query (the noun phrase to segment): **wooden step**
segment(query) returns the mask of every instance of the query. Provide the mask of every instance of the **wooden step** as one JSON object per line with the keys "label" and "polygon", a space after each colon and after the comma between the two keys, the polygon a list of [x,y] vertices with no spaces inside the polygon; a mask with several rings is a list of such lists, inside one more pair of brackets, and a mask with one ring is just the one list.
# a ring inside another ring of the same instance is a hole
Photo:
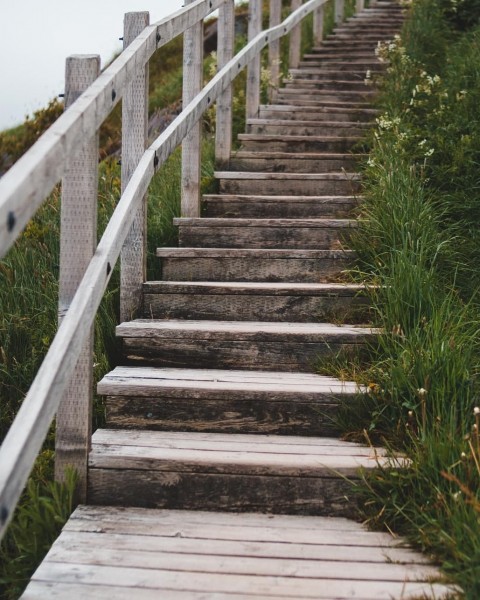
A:
{"label": "wooden step", "polygon": [[375,57],[375,46],[368,48],[359,48],[361,49],[338,47],[340,48],[331,47],[327,47],[323,49],[319,49],[312,53],[303,55],[302,59],[304,62],[311,61],[317,61],[326,58],[335,58],[338,60],[348,60],[349,58],[362,59],[371,59]]}
{"label": "wooden step", "polygon": [[275,372],[202,369],[175,369],[148,367],[118,367],[101,380],[97,387],[97,393],[106,396],[106,420],[108,428],[161,430],[168,431],[205,431],[221,433],[252,433],[319,436],[323,435],[330,436],[339,434],[335,419],[339,406],[353,400],[365,391],[356,384],[311,374]]}
{"label": "wooden step", "polygon": [[378,93],[365,85],[365,90],[352,91],[330,90],[314,90],[307,88],[282,88],[278,91],[277,96],[278,101],[282,100],[287,101],[292,104],[296,103],[297,99],[311,100],[334,103],[338,101],[345,102],[362,102],[371,101]]}
{"label": "wooden step", "polygon": [[351,136],[362,136],[371,128],[371,124],[348,122],[322,121],[310,121],[270,119],[255,118],[257,119],[250,119],[247,124],[247,133],[274,135],[331,136],[343,132]]}
{"label": "wooden step", "polygon": [[349,323],[363,323],[367,320],[368,306],[363,286],[350,284],[314,283],[198,282],[150,281],[144,284],[144,318],[166,319],[165,318],[198,320],[279,321],[302,322],[317,321],[329,321]]}
{"label": "wooden step", "polygon": [[371,108],[359,108],[327,106],[310,107],[294,105],[276,104],[277,105],[260,106],[259,115],[260,118],[275,118],[295,120],[299,120],[334,121],[338,122],[342,121],[359,122],[372,122],[379,111]]}
{"label": "wooden step", "polygon": [[285,97],[277,96],[276,100],[277,104],[282,104],[291,105],[294,101],[298,108],[307,107],[336,107],[340,109],[345,108],[361,109],[371,107],[371,103],[369,102],[337,100],[334,101],[317,98],[309,94],[302,96],[297,96],[294,100],[291,96]]}
{"label": "wooden step", "polygon": [[384,70],[385,63],[381,63],[374,57],[371,59],[362,59],[342,60],[338,60],[334,58],[329,58],[307,61],[301,61],[299,64],[299,69],[312,69],[316,67],[326,69],[330,69],[339,72],[354,70],[355,71],[361,70],[380,71]]}
{"label": "wooden step", "polygon": [[[343,81],[356,82],[359,84],[365,84],[366,70],[364,69],[337,72],[330,69],[324,69],[320,67],[303,67],[300,69],[290,69],[289,74],[294,80],[296,79],[314,81]],[[371,107],[366,110],[377,110]]]}
{"label": "wooden step", "polygon": [[355,196],[320,196],[240,195],[224,195],[207,195],[203,197],[203,216],[211,218],[287,218],[291,219],[304,218],[343,218],[351,216],[352,210],[357,207],[359,199]]}
{"label": "wooden step", "polygon": [[401,598],[445,599],[449,595],[455,595],[455,587],[437,583],[441,574],[429,565],[422,554],[414,551],[389,533],[369,531],[359,523],[341,518],[244,513],[240,514],[215,512],[91,506],[78,506],[22,596],[24,600],[86,599],[91,600],[234,600],[327,599],[350,600],[354,597],[374,599]]}
{"label": "wooden step", "polygon": [[217,171],[214,176],[219,180],[219,191],[226,194],[293,195],[297,194],[308,195],[353,195],[361,190],[361,176],[357,173],[281,173],[273,172]]}
{"label": "wooden step", "polygon": [[349,238],[357,223],[356,219],[271,219],[197,218],[175,218],[173,223],[179,227],[179,245],[186,247],[209,248],[250,248],[309,249],[335,249],[342,248]]}
{"label": "wooden step", "polygon": [[159,248],[156,252],[162,263],[162,276],[163,280],[188,281],[211,281],[322,282],[334,280],[342,277],[342,272],[351,267],[355,254],[348,250],[297,250],[263,249]]}
{"label": "wooden step", "polygon": [[377,468],[377,463],[388,465],[383,449],[375,449],[330,438],[309,438],[289,436],[114,430],[98,430],[93,434],[89,465],[89,503],[99,505],[117,505],[192,510],[222,510],[240,512],[252,511],[313,515],[352,516],[356,514],[355,496],[351,481],[359,480],[360,470],[369,471]]}
{"label": "wooden step", "polygon": [[358,356],[365,352],[365,344],[375,342],[377,332],[369,328],[352,325],[334,325],[326,323],[291,323],[232,321],[138,319],[119,325],[116,330],[118,336],[122,338],[125,358],[130,363],[166,367],[191,368],[192,364],[197,368],[238,368],[255,370],[312,372],[318,363],[341,352],[347,356]]}
{"label": "wooden step", "polygon": [[[321,152],[344,153],[349,152],[360,139],[355,136],[309,136],[307,139],[305,136],[283,135],[249,134],[239,134],[238,138],[241,143],[244,150],[253,151],[261,151],[298,152],[302,153],[315,152]],[[316,101],[303,101],[311,105],[316,105]],[[290,98],[288,104],[292,104]]]}
{"label": "wooden step", "polygon": [[301,78],[301,76],[294,76],[293,79],[284,79],[284,87],[288,89],[289,88],[296,87],[302,89],[321,90],[332,90],[341,89],[345,91],[349,90],[352,91],[364,91],[366,87],[365,80],[365,73],[363,73],[363,79],[354,81],[346,81],[338,79],[336,80],[316,80],[309,78]]}
{"label": "wooden step", "polygon": [[340,153],[300,153],[278,152],[249,152],[240,150],[233,155],[229,162],[229,169],[233,171],[265,172],[314,173],[340,172],[344,170],[350,172],[355,170],[359,162],[366,159],[366,154]]}

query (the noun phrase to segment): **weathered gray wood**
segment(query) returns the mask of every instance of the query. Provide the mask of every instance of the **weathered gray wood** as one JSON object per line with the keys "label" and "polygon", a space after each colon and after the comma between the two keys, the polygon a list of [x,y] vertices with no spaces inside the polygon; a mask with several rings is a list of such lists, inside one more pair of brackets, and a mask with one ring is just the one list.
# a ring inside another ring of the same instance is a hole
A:
{"label": "weathered gray wood", "polygon": [[334,21],[337,25],[343,21],[344,19],[345,6],[344,5],[345,0],[334,0]]}
{"label": "weathered gray wood", "polygon": [[[247,119],[257,116],[260,103],[260,84],[261,64],[259,55],[255,55],[249,63],[247,71],[246,106],[246,115]],[[250,0],[249,4],[248,23],[248,39],[250,42],[258,36],[262,28],[262,0]],[[267,33],[267,42],[269,37]]]}
{"label": "weathered gray wood", "polygon": [[[272,102],[275,100],[276,94],[280,81],[280,65],[281,61],[280,56],[280,40],[275,40],[270,43],[269,48],[269,101]],[[270,27],[274,27],[280,24],[281,18],[282,0],[270,0]]]}
{"label": "weathered gray wood", "polygon": [[[216,131],[215,154],[216,163],[219,167],[228,165],[230,157],[232,145],[232,89],[229,85],[222,95],[218,98],[216,108]],[[234,0],[230,0],[220,9],[218,18],[217,53],[218,68],[221,69],[233,58],[234,44],[235,11]]]}
{"label": "weathered gray wood", "polygon": [[[289,68],[298,68],[300,60],[301,54],[301,23],[293,29],[290,34],[289,57]],[[299,8],[300,8],[302,4],[302,0],[291,0],[291,11],[293,12]]]}
{"label": "weathered gray wood", "polygon": [[357,224],[357,220],[343,219],[211,219],[202,218],[197,220],[174,219],[175,224],[179,225],[179,242],[183,247],[218,248],[261,248],[330,249],[343,248]]}
{"label": "weathered gray wood", "polygon": [[[305,195],[353,195],[361,191],[361,182],[356,173],[306,173],[244,172],[219,172],[215,175],[219,181],[219,187],[220,193],[233,194],[284,195],[294,195],[298,194]],[[311,137],[317,137],[313,133]]]}
{"label": "weathered gray wood", "polygon": [[[349,172],[353,172],[361,160],[365,160],[366,156],[361,154],[309,153],[267,152],[259,152],[237,151],[230,161],[231,168],[236,171],[261,172],[285,172],[308,173],[339,172],[343,168]],[[301,201],[302,196],[290,196],[292,204]],[[204,206],[207,199],[214,196],[204,194],[203,199]],[[311,212],[301,216],[316,216]],[[207,213],[205,216],[214,216]],[[252,197],[259,196],[255,193]],[[263,216],[261,211],[258,216]],[[255,216],[252,212],[251,216]]]}
{"label": "weathered gray wood", "polygon": [[[149,72],[148,64],[137,75],[126,89],[122,104],[122,161],[121,166],[122,194],[125,189],[147,146],[148,116],[148,80]],[[136,316],[142,304],[142,285],[146,277],[147,208],[147,199],[145,195],[137,211],[130,231],[125,241],[121,254],[120,289],[120,320],[129,320]],[[125,50],[149,24],[149,12],[144,12],[125,13],[123,42]]]}
{"label": "weathered gray wood", "polygon": [[214,321],[138,320],[118,326],[116,334],[122,337],[126,358],[133,363],[156,366],[189,367],[193,363],[202,368],[234,368],[240,363],[244,369],[255,370],[260,369],[311,372],[319,361],[341,351],[348,357],[353,353],[360,355],[365,352],[364,343],[374,343],[375,335],[369,328],[339,327],[325,324],[305,323],[246,322]]}
{"label": "weathered gray wood", "polygon": [[[65,531],[54,545],[54,554],[48,556],[49,562],[55,555],[62,562],[61,552],[65,553],[65,562],[69,561],[68,551],[69,547],[82,548],[90,544],[93,548],[101,542],[101,548],[137,551],[142,550],[158,553],[189,554],[193,552],[204,555],[241,556],[264,558],[280,558],[295,560],[303,560],[342,561],[345,569],[343,576],[348,575],[348,563],[358,563],[368,569],[364,577],[372,573],[371,569],[377,563],[403,565],[407,570],[410,566],[423,565],[429,561],[422,555],[406,548],[389,548],[374,546],[367,549],[365,546],[341,545],[341,530],[340,528],[338,544],[329,546],[311,543],[300,544],[275,542],[246,542],[238,540],[234,541],[217,539],[213,540],[198,540],[181,537],[107,533],[97,534],[87,531]],[[323,521],[331,520],[318,517],[304,517],[319,534],[323,529]],[[252,526],[246,518],[245,527]],[[201,513],[207,520],[209,514]],[[190,520],[186,514],[183,518]],[[360,529],[360,525],[352,523]],[[125,518],[120,513],[119,518]],[[324,526],[330,527],[328,522]],[[333,518],[334,522],[340,520]]]}
{"label": "weathered gray wood", "polygon": [[[201,124],[198,120],[183,140],[182,147],[181,207],[181,214],[186,217],[198,217],[200,213],[200,189],[201,167]],[[186,107],[201,91],[203,83],[203,22],[201,21],[185,32],[184,36],[183,63],[183,106]],[[186,5],[190,4],[195,0],[186,0]]]}
{"label": "weathered gray wood", "polygon": [[315,289],[300,289],[293,286],[280,289],[257,287],[253,283],[242,288],[225,283],[220,285],[200,286],[193,283],[184,285],[166,282],[148,284],[144,290],[144,317],[184,319],[230,320],[255,321],[255,320],[300,322],[319,321],[331,321],[349,323],[363,323],[368,321],[368,312],[366,298],[359,295],[359,288],[355,286],[351,288],[347,286],[343,289],[324,289],[333,284],[318,284]]}
{"label": "weathered gray wood", "polygon": [[337,433],[334,417],[340,401],[345,402],[357,396],[361,390],[356,384],[310,374],[254,372],[187,369],[162,369],[135,367],[117,368],[98,384],[98,393],[108,396],[106,400],[107,421],[108,427],[184,431],[198,431],[270,433],[297,435],[333,435]]}
{"label": "weathered gray wood", "polygon": [[[249,134],[240,134],[238,137],[242,144],[243,149],[251,151],[259,151],[300,152],[325,152],[344,153],[349,151],[359,141],[357,137],[337,136],[323,137],[310,136],[307,138],[303,136],[283,135]],[[308,101],[304,103],[308,105],[314,105],[316,102]]]}
{"label": "weathered gray wood", "polygon": [[260,109],[260,118],[279,118],[283,120],[289,119],[294,120],[333,120],[340,122],[345,120],[361,122],[372,121],[378,113],[375,109],[367,108],[358,109],[354,108],[338,108],[334,106],[312,107],[305,106],[301,107],[296,106],[294,111],[292,105],[285,105],[275,104],[277,105],[263,106]]}
{"label": "weathered gray wood", "polygon": [[345,560],[322,562],[314,560],[292,561],[282,558],[264,557],[263,562],[252,556],[226,556],[213,552],[209,554],[203,552],[199,554],[195,551],[179,553],[154,552],[140,548],[132,549],[111,548],[90,546],[88,540],[82,542],[71,536],[63,545],[57,544],[49,554],[47,562],[58,562],[70,564],[93,564],[122,567],[136,567],[148,569],[169,569],[187,572],[198,571],[205,573],[227,573],[248,575],[296,577],[301,578],[322,577],[342,580],[348,577],[353,580],[416,581],[426,581],[438,575],[438,570],[434,567],[426,565],[409,565],[408,571],[404,565],[384,563],[372,565]]}
{"label": "weathered gray wood", "polygon": [[314,44],[318,46],[322,43],[323,39],[324,25],[324,6],[320,6],[313,14],[313,34]]}
{"label": "weathered gray wood", "polygon": [[[66,174],[62,183],[60,252],[59,293],[58,313],[60,324],[69,307],[95,250],[97,231],[97,203],[99,142],[98,135],[94,135],[75,157],[68,161]],[[55,475],[57,480],[64,480],[67,467],[76,470],[78,475],[77,496],[80,502],[86,501],[87,471],[87,458],[90,447],[93,389],[93,331],[91,328],[83,344],[74,373],[57,410],[55,449]],[[100,57],[96,55],[76,56],[67,57],[66,66],[65,106],[66,111],[98,76],[100,69]]]}
{"label": "weathered gray wood", "polygon": [[430,596],[439,599],[448,597],[455,590],[444,585],[429,582],[351,581],[323,578],[298,578],[275,576],[255,576],[228,574],[218,574],[214,577],[209,573],[192,571],[187,573],[179,571],[146,569],[130,567],[118,568],[109,566],[89,565],[65,565],[53,562],[45,562],[37,572],[37,578],[41,581],[55,581],[62,585],[69,584],[85,584],[85,592],[91,589],[95,590],[99,586],[127,586],[136,597],[137,589],[141,599],[150,597],[144,591],[153,589],[164,598],[178,599],[178,595],[169,596],[173,592],[184,592],[183,598],[202,598],[194,594],[202,593],[204,597],[215,599],[229,597],[232,589],[236,594],[246,598],[294,598],[298,599],[315,598],[328,598],[349,599],[353,597],[372,600],[396,597],[410,598]]}
{"label": "weathered gray wood", "polygon": [[4,255],[49,193],[65,172],[67,161],[91,139],[107,116],[122,97],[127,86],[144,66],[156,49],[164,45],[222,5],[226,0],[196,0],[192,6],[182,9],[150,26],[96,80],[68,112],[64,114],[0,180],[0,256]]}
{"label": "weathered gray wood", "polygon": [[221,249],[159,248],[156,253],[162,260],[162,275],[164,280],[201,281],[294,281],[314,282],[325,281],[341,276],[341,272],[351,266],[354,255],[352,251],[342,250],[305,250]]}
{"label": "weathered gray wood", "polygon": [[[207,195],[203,197],[203,204],[205,217],[210,218],[220,217],[247,218],[251,217],[262,218],[325,218],[329,217],[338,218],[343,218],[351,216],[352,210],[358,206],[358,198],[354,196],[297,196],[263,195]],[[309,165],[316,166],[317,162],[313,160],[304,159],[305,165],[301,165],[304,171],[310,172]],[[268,159],[259,160],[260,168],[273,163],[275,159]],[[246,167],[250,168],[255,159],[240,159],[248,161]],[[332,163],[336,167],[340,160],[322,161],[328,164]],[[289,165],[294,159],[285,159],[283,163]],[[242,162],[235,162],[236,167],[242,166]]]}

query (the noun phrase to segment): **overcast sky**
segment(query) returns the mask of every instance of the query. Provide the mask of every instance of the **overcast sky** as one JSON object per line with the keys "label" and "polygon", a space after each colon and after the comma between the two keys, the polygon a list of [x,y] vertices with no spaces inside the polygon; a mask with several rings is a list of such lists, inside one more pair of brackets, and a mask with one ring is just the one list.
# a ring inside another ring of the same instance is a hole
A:
{"label": "overcast sky", "polygon": [[21,123],[26,115],[46,105],[50,99],[63,92],[65,58],[72,54],[101,54],[102,67],[122,46],[118,38],[123,35],[123,16],[125,12],[149,11],[152,23],[178,10],[183,4],[183,0],[83,0],[74,2],[70,0],[0,0],[0,130]]}

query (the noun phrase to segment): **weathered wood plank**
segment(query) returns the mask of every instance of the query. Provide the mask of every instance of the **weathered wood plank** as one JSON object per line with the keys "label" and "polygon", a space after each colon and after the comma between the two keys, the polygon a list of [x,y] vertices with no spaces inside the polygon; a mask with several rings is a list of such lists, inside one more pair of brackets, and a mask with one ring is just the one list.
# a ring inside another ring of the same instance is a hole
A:
{"label": "weathered wood plank", "polygon": [[[281,61],[280,56],[280,40],[275,40],[269,44],[269,69],[270,73],[269,92],[269,101],[273,103],[280,81],[280,65]],[[280,24],[281,20],[281,14],[282,4],[281,0],[270,0],[269,23],[270,27],[274,27]]]}
{"label": "weathered wood plank", "polygon": [[[217,166],[224,167],[228,164],[230,157],[232,145],[232,89],[230,85],[217,100],[216,111],[215,154],[215,158]],[[217,54],[218,69],[220,69],[228,63],[233,57],[235,31],[235,9],[233,0],[229,0],[220,10],[218,15]]]}
{"label": "weathered wood plank", "polygon": [[[58,315],[60,324],[69,308],[95,250],[97,231],[97,201],[99,144],[98,135],[94,135],[76,156],[67,162],[67,173],[62,182],[60,254]],[[93,392],[93,329],[90,328],[80,352],[76,367],[58,407],[55,443],[55,477],[63,481],[67,467],[75,469],[78,474],[77,494],[79,501],[84,502],[86,498],[87,462],[90,445]],[[66,63],[66,89],[65,106],[67,110],[96,78],[100,69],[100,57],[96,55],[68,57]]]}
{"label": "weathered wood plank", "polygon": [[[198,120],[190,130],[182,142],[181,202],[181,215],[188,217],[198,217],[200,213],[200,188],[201,166],[201,124]],[[203,84],[203,21],[200,21],[184,33],[183,54],[183,78],[182,99],[183,107],[187,106],[201,91]],[[195,0],[185,0],[187,6]]]}
{"label": "weathered wood plank", "polygon": [[90,468],[89,501],[95,504],[123,505],[162,508],[181,508],[185,510],[221,510],[237,512],[257,511],[294,514],[347,516],[351,517],[357,514],[356,506],[350,494],[352,490],[351,484],[343,479],[332,477],[293,477],[273,475],[267,476],[257,475],[193,473],[189,471],[187,476],[183,471],[145,471],[109,468]]}
{"label": "weathered wood plank", "polygon": [[446,598],[451,591],[447,586],[422,582],[399,582],[341,581],[334,579],[324,579],[314,578],[310,579],[264,576],[252,577],[244,575],[218,574],[213,579],[211,574],[206,573],[190,572],[186,578],[184,573],[175,571],[89,565],[77,565],[73,568],[57,563],[45,563],[37,570],[36,579],[43,581],[54,580],[62,584],[69,583],[84,583],[91,587],[102,585],[114,585],[128,587],[133,590],[149,588],[170,593],[170,590],[207,593],[209,597],[211,593],[229,593],[234,589],[237,593],[248,597],[252,594],[266,597],[315,598],[330,598],[349,599],[353,597],[364,599],[384,599],[394,597],[413,598],[426,594],[430,594],[437,598]]}
{"label": "weathered wood plank", "polygon": [[[301,52],[301,25],[297,25],[290,33],[289,56],[289,68],[297,68],[299,64],[300,60]],[[290,6],[292,12],[298,9],[302,4],[302,0],[291,0]]]}
{"label": "weathered wood plank", "polygon": [[162,248],[157,250],[157,254],[162,260],[162,276],[164,280],[187,281],[268,281],[272,282],[285,281],[298,281],[313,282],[326,281],[330,278],[341,276],[342,271],[350,267],[354,256],[351,250],[324,250],[232,249]]}
{"label": "weathered wood plank", "polygon": [[[257,116],[260,103],[260,83],[261,65],[260,56],[256,55],[250,62],[248,66],[247,73],[246,100],[246,118],[248,119]],[[249,4],[248,21],[248,38],[249,42],[256,38],[260,33],[262,29],[262,0],[250,0]]]}
{"label": "weathered wood plank", "polygon": [[[126,88],[122,103],[122,139],[121,184],[123,193],[147,146],[148,122],[148,91],[149,69],[147,64]],[[147,199],[145,194],[139,206],[130,230],[125,241],[121,252],[120,291],[120,320],[128,320],[136,317],[142,304],[142,285],[146,278]],[[150,21],[148,12],[126,13],[124,20],[124,32],[123,41],[125,50],[148,25]]]}
{"label": "weathered wood plank", "polygon": [[[398,565],[422,565],[429,562],[426,557],[407,548],[387,548],[379,546],[372,546],[367,549],[363,546],[342,545],[342,533],[338,531],[338,545],[302,544],[274,542],[262,542],[196,539],[179,537],[165,537],[153,535],[142,535],[114,533],[104,533],[100,536],[92,532],[73,531],[65,531],[55,544],[57,554],[60,549],[67,555],[70,545],[81,547],[101,543],[102,548],[137,551],[142,550],[147,552],[185,554],[202,554],[224,556],[241,556],[308,560],[341,561],[346,565],[344,574],[348,574],[348,563],[394,563]],[[321,537],[322,521],[328,519],[304,517],[309,520],[314,519],[312,526]],[[362,527],[355,523],[357,528]],[[207,515],[212,513],[202,513]]]}
{"label": "weathered wood plank", "polygon": [[438,570],[434,567],[423,565],[408,565],[390,564],[385,562],[372,565],[365,563],[356,563],[349,561],[322,561],[305,559],[297,561],[287,558],[264,557],[261,561],[257,557],[239,556],[230,557],[219,554],[218,550],[211,555],[203,553],[171,553],[147,551],[141,548],[135,550],[114,548],[96,547],[89,544],[82,544],[71,540],[68,546],[56,545],[48,555],[47,562],[54,563],[93,565],[118,567],[169,570],[185,572],[194,572],[211,573],[213,577],[220,573],[257,576],[276,576],[302,578],[320,578],[342,580],[375,581],[394,581],[401,582],[426,581],[438,575]]}

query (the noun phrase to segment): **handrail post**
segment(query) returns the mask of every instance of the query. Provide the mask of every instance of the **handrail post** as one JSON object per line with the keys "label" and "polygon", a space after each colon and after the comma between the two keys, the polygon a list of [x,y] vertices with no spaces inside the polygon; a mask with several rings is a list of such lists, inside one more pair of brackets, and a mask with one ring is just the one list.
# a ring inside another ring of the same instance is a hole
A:
{"label": "handrail post", "polygon": [[[123,193],[147,146],[148,126],[148,61],[145,66],[132,81],[125,91],[122,103],[122,149],[121,172],[121,189]],[[147,197],[146,195],[136,215],[131,229],[122,248],[121,255],[120,294],[120,321],[132,320],[142,306],[142,287],[146,277],[146,238]],[[124,49],[128,47],[133,41],[149,24],[149,12],[131,12],[124,15]]]}
{"label": "handrail post", "polygon": [[[96,248],[97,226],[98,164],[99,148],[98,133],[67,163],[67,170],[62,182],[58,316],[60,322],[68,309]],[[87,460],[90,447],[93,392],[93,326],[84,344],[73,375],[57,411],[55,451],[55,476],[57,480],[64,480],[66,467],[76,469],[78,476],[77,500],[85,503],[87,491]],[[101,58],[97,55],[77,55],[66,58],[65,110],[69,108],[99,75]]]}
{"label": "handrail post", "polygon": [[364,10],[365,6],[365,0],[356,0],[356,13],[360,12],[360,11]]}
{"label": "handrail post", "polygon": [[[300,60],[301,56],[301,28],[302,26],[300,22],[291,32],[290,35],[289,58],[289,67],[295,69],[299,67]],[[291,0],[291,12],[293,12],[299,8],[302,4],[303,0]]]}
{"label": "handrail post", "polygon": [[[260,85],[261,63],[260,55],[258,55],[250,61],[247,71],[246,115],[247,120],[258,116],[260,101]],[[253,39],[262,31],[262,0],[250,0],[249,4],[248,23],[248,42]]]}
{"label": "handrail post", "polygon": [[[271,42],[269,46],[269,66],[270,76],[269,99],[272,103],[276,100],[277,92],[280,82],[280,39]],[[281,21],[282,0],[270,0],[270,15],[269,26],[272,27],[279,25]]]}
{"label": "handrail post", "polygon": [[318,47],[318,46],[322,44],[323,40],[324,22],[324,4],[314,11],[313,16],[313,28],[314,46]]}
{"label": "handrail post", "polygon": [[334,21],[336,25],[338,25],[342,23],[344,19],[345,8],[344,5],[345,0],[334,0]]}
{"label": "handrail post", "polygon": [[[232,144],[232,87],[230,84],[228,87],[217,100],[216,109],[216,138],[215,149],[216,164],[219,169],[227,168],[229,164]],[[234,50],[235,18],[235,9],[234,0],[229,0],[219,8],[218,23],[217,46],[217,70],[219,70],[224,66],[232,59]]]}
{"label": "handrail post", "polygon": [[[181,202],[181,213],[183,217],[200,217],[200,189],[201,167],[201,119],[185,138],[182,144],[182,169]],[[201,90],[203,86],[203,19],[184,33],[183,72],[183,108],[187,106]],[[190,4],[195,0],[185,0],[185,6]]]}

